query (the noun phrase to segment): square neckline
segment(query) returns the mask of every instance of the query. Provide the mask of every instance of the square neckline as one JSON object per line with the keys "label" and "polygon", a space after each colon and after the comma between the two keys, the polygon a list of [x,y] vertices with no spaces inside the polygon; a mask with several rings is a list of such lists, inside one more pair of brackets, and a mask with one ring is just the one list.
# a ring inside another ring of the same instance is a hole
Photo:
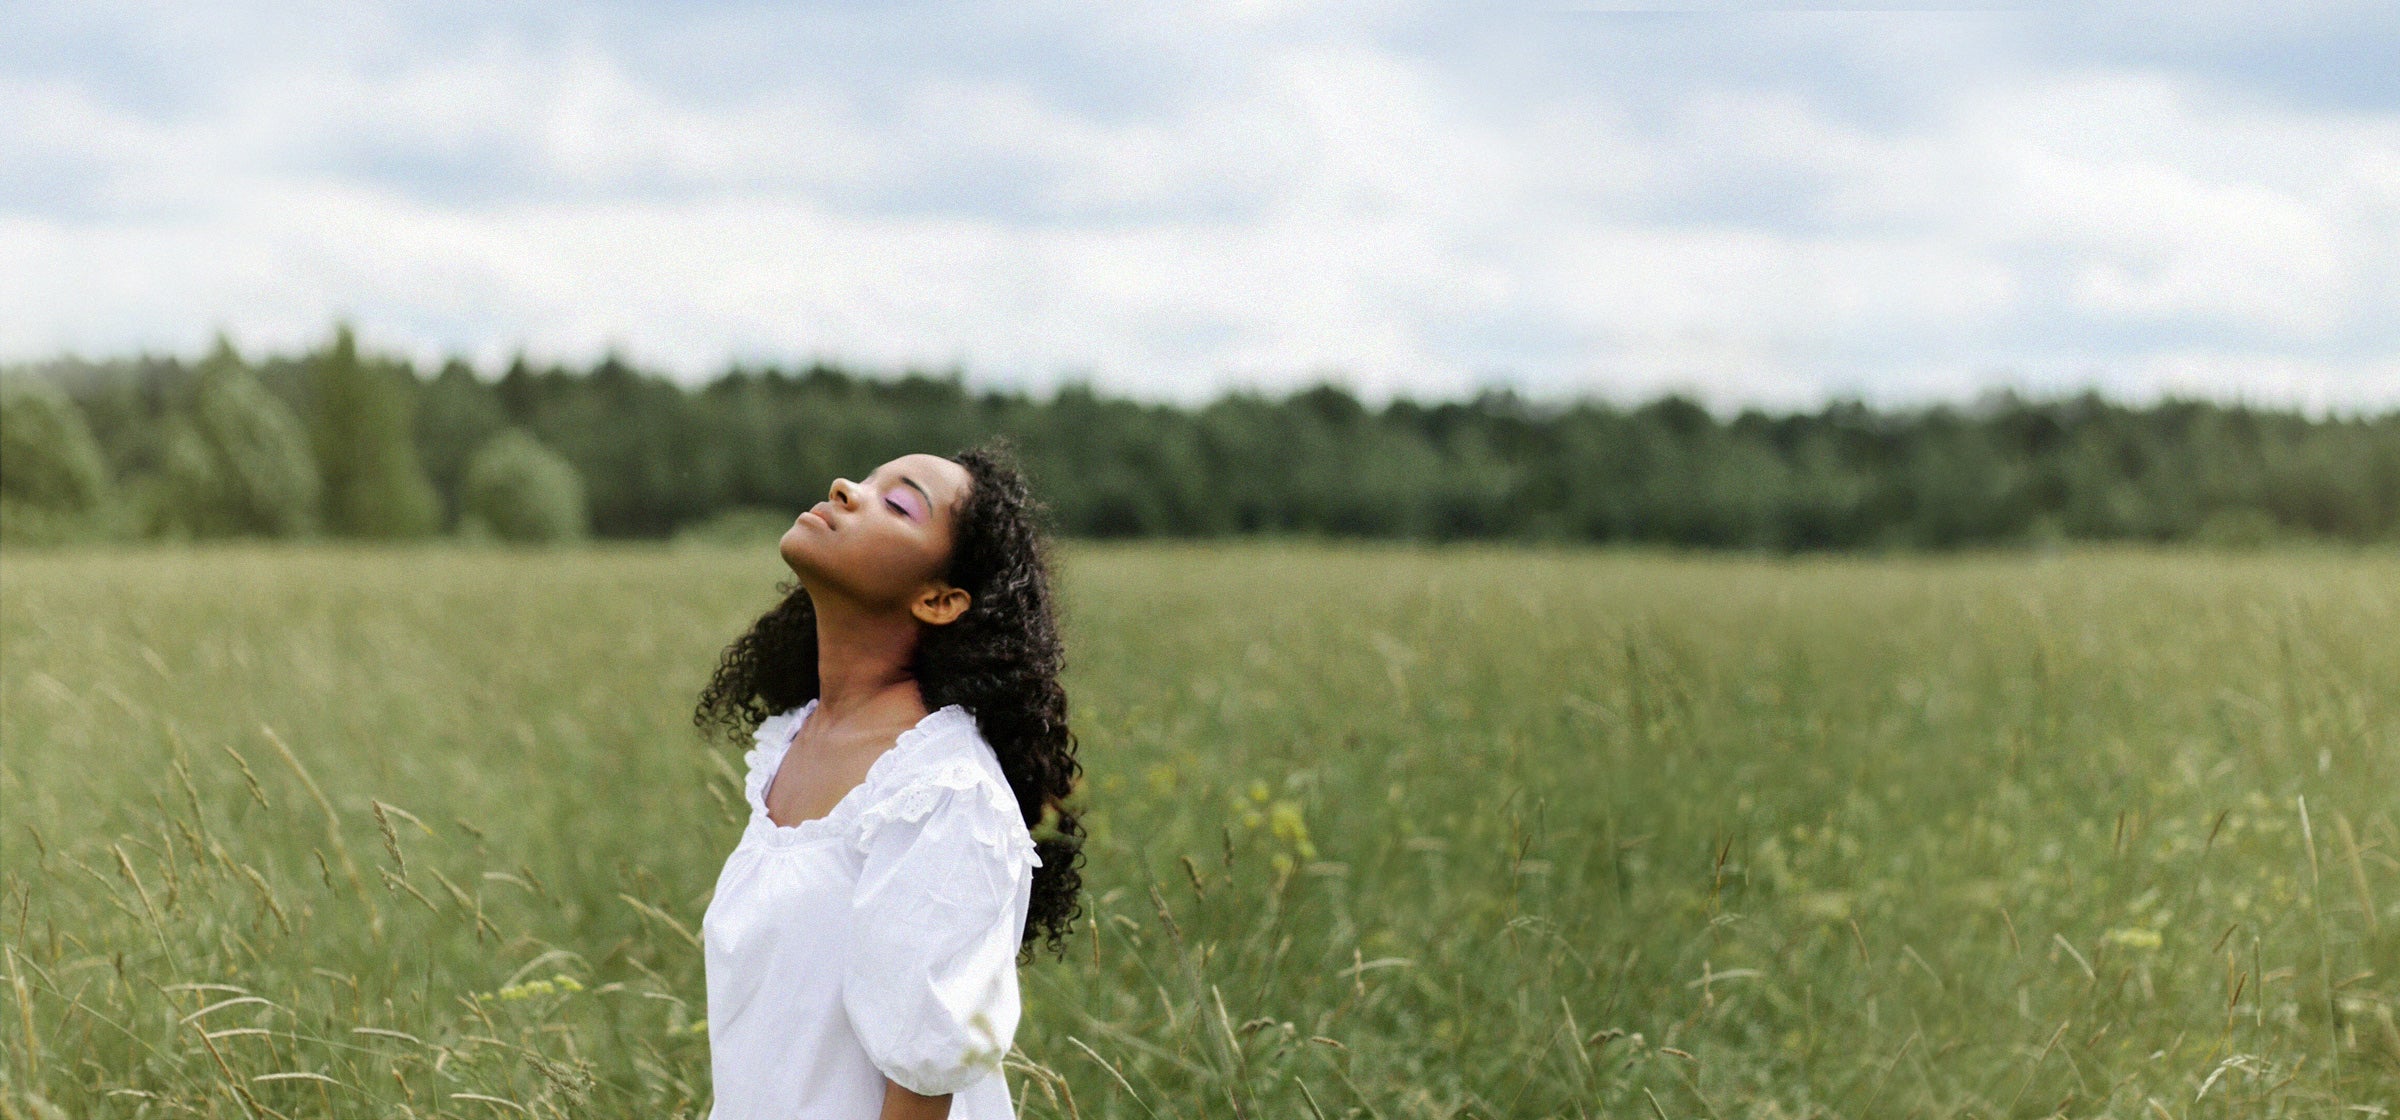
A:
{"label": "square neckline", "polygon": [[826,813],[788,825],[775,822],[767,805],[768,796],[798,734],[818,706],[819,700],[813,699],[798,710],[788,733],[784,735],[763,782],[758,783],[753,807],[757,817],[775,835],[797,837],[827,825],[867,789],[889,760],[925,737],[937,718],[953,711],[966,714],[958,704],[951,704],[931,711],[895,738],[893,745],[878,755],[860,781],[842,795]]}

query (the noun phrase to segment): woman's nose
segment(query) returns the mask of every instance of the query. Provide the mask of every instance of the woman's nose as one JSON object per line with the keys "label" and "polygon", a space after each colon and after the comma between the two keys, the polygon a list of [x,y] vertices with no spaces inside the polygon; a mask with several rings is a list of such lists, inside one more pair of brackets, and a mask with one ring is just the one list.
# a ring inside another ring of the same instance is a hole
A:
{"label": "woman's nose", "polygon": [[844,509],[854,508],[856,504],[855,484],[846,479],[837,478],[832,484],[830,497],[833,502]]}

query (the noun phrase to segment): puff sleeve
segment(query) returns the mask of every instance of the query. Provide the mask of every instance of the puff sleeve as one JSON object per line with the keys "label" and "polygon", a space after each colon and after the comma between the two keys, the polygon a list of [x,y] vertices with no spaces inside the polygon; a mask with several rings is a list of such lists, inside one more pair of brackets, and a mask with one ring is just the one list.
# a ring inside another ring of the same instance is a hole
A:
{"label": "puff sleeve", "polygon": [[903,1088],[928,1096],[955,1093],[999,1070],[1021,1016],[1015,960],[1026,918],[1031,868],[1040,863],[1010,794],[972,766],[955,764],[912,779],[860,812],[855,839],[862,861],[852,902],[852,945],[842,976],[842,1002],[858,1041],[877,1068]]}

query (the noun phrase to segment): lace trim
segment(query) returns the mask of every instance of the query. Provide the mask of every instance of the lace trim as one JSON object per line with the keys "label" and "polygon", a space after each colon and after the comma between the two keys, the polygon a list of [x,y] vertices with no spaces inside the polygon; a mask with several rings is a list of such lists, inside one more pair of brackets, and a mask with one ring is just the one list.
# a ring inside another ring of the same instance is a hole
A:
{"label": "lace trim", "polygon": [[954,704],[937,710],[898,736],[894,744],[871,764],[865,777],[825,815],[787,826],[777,825],[768,814],[765,801],[767,790],[797,731],[818,705],[813,699],[801,707],[766,718],[754,732],[755,747],[744,756],[748,767],[744,788],[751,807],[751,824],[745,833],[772,847],[794,847],[828,838],[858,814],[860,804],[877,793],[895,767],[901,766],[907,754],[921,745],[940,740],[962,720],[971,722],[972,716]]}
{"label": "lace trim", "polygon": [[997,856],[1038,868],[1042,862],[1028,832],[1021,827],[1009,828],[1006,823],[1020,822],[1013,797],[990,781],[988,775],[969,761],[953,760],[910,779],[901,788],[859,813],[856,846],[863,855],[879,828],[891,824],[922,822],[952,791],[982,791],[988,811],[970,814],[970,828],[976,839]]}

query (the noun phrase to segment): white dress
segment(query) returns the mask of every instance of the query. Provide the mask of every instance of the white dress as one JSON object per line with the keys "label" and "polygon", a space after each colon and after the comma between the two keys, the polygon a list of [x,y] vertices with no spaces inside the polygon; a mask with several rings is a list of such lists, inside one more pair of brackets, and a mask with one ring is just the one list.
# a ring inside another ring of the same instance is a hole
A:
{"label": "white dress", "polygon": [[714,1103],[709,1120],[871,1120],[880,1112],[885,1078],[920,1094],[952,1094],[952,1120],[1008,1120],[1014,1109],[999,1062],[1011,1046],[1021,1011],[1015,961],[1027,918],[1033,868],[1041,863],[995,755],[966,709],[953,705],[931,713],[874,762],[864,780],[823,817],[784,827],[769,819],[764,797],[794,735],[816,703],[763,720],[747,758],[748,825],[720,874],[702,922]]}

